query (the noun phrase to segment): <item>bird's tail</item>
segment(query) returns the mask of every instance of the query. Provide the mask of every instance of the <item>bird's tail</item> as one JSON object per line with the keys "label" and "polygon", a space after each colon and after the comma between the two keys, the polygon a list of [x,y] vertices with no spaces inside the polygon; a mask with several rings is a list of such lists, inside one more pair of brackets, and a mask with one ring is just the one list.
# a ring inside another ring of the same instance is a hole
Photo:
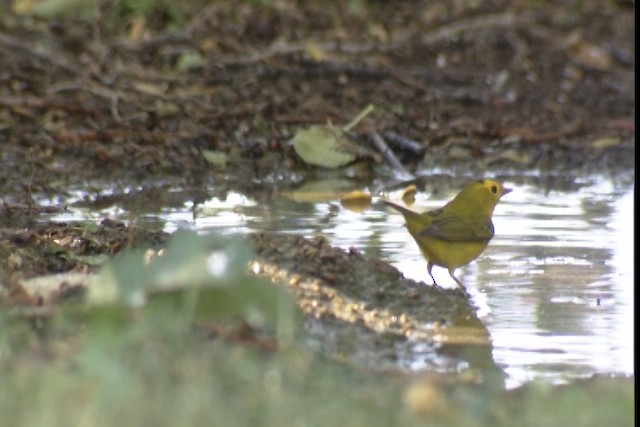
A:
{"label": "bird's tail", "polygon": [[414,214],[419,215],[418,213],[404,206],[386,199],[380,199],[380,201],[405,215],[410,215]]}
{"label": "bird's tail", "polygon": [[406,207],[386,199],[380,199],[383,203],[402,213],[410,233],[418,233],[424,228],[429,226],[431,222],[431,218],[428,216],[409,209]]}

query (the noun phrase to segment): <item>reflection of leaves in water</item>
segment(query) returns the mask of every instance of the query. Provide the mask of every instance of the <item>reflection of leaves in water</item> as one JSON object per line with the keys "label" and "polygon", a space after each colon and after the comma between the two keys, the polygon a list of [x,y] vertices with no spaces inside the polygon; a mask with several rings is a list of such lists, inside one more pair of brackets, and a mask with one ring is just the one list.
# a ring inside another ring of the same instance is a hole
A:
{"label": "reflection of leaves in water", "polygon": [[286,197],[297,202],[323,202],[339,200],[344,194],[354,190],[355,185],[351,180],[347,179],[333,178],[313,181],[305,184],[291,191],[281,193]]}

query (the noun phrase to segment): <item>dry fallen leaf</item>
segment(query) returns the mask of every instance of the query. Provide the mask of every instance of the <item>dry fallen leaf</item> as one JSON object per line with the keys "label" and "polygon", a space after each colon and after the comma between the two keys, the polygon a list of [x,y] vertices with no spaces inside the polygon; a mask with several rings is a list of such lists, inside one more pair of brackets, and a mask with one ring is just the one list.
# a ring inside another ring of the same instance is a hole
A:
{"label": "dry fallen leaf", "polygon": [[325,53],[322,49],[318,44],[311,41],[310,41],[306,43],[305,48],[307,53],[314,61],[318,62],[322,61],[325,57]]}
{"label": "dry fallen leaf", "polygon": [[327,126],[319,125],[312,125],[305,129],[298,130],[292,140],[293,146],[296,152],[306,163],[327,168],[337,168],[345,165],[355,160],[356,155],[345,150],[346,138],[342,132],[338,129]]}
{"label": "dry fallen leaf", "polygon": [[604,136],[597,139],[592,142],[592,146],[596,149],[601,150],[614,146],[619,145],[621,141],[621,138],[617,136]]}
{"label": "dry fallen leaf", "polygon": [[370,194],[357,190],[356,190],[342,196],[341,200],[341,205],[347,209],[357,213],[363,212],[365,210],[371,205],[372,198]]}
{"label": "dry fallen leaf", "polygon": [[205,160],[209,163],[213,165],[221,167],[225,167],[229,159],[229,155],[225,152],[216,150],[210,150],[202,149],[201,152]]}
{"label": "dry fallen leaf", "polygon": [[176,63],[176,69],[179,71],[189,71],[198,69],[202,69],[206,64],[206,60],[199,52],[195,51],[190,51],[188,52],[183,52],[179,57]]}
{"label": "dry fallen leaf", "polygon": [[132,18],[132,19],[128,33],[128,38],[130,42],[135,44],[141,41],[146,31],[146,21],[145,17],[141,16],[137,16]]}
{"label": "dry fallen leaf", "polygon": [[596,45],[585,40],[581,31],[577,30],[567,36],[563,44],[568,55],[573,62],[584,67],[602,71],[607,71],[611,69],[613,62],[610,54],[604,49]]}
{"label": "dry fallen leaf", "polygon": [[416,185],[412,184],[411,184],[404,189],[402,193],[401,198],[406,205],[410,206],[414,204],[415,202],[415,196],[417,189]]}

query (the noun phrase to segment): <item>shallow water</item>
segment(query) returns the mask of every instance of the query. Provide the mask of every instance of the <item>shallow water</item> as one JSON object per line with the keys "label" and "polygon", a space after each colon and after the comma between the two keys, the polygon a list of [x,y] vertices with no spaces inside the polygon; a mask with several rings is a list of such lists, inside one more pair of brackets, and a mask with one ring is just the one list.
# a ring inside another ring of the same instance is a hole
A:
{"label": "shallow water", "polygon": [[[557,383],[595,373],[629,375],[633,373],[634,324],[633,319],[634,273],[633,250],[633,187],[617,188],[607,180],[596,180],[577,191],[545,191],[538,187],[505,183],[515,189],[500,202],[494,214],[496,236],[479,260],[456,272],[471,294],[479,316],[490,331],[494,345],[493,360],[508,373],[508,386],[515,386],[540,376]],[[383,219],[371,212],[369,233],[377,235],[378,248],[376,255],[389,261],[409,277],[431,283],[423,260],[416,245],[404,229],[401,215],[380,210]],[[346,247],[357,232],[366,233],[362,221],[349,214],[330,234],[333,242]],[[455,286],[445,269],[434,267],[435,280],[442,286]],[[427,209],[441,206],[453,193],[440,198],[416,201],[416,205]]]}
{"label": "shallow water", "polygon": [[[633,375],[633,294],[634,290],[633,235],[634,220],[633,183],[617,184],[603,176],[576,180],[568,189],[543,188],[530,179],[504,180],[514,191],[503,198],[494,213],[496,236],[478,260],[455,273],[468,288],[479,316],[489,330],[494,344],[493,355],[495,361],[508,375],[507,386],[512,387],[536,378],[545,378],[557,383],[594,374]],[[415,244],[404,228],[401,215],[376,204],[361,214],[342,208],[338,202],[299,202],[282,194],[270,205],[260,204],[242,194],[228,193],[225,200],[211,199],[195,207],[188,203],[184,207],[167,209],[159,214],[146,214],[143,220],[164,222],[166,231],[185,228],[229,234],[260,230],[282,231],[307,235],[323,234],[335,245],[345,248],[354,247],[369,255],[389,261],[408,277],[431,284],[424,260]],[[413,209],[426,210],[440,206],[454,195],[459,186],[437,192],[419,192]],[[455,286],[445,269],[434,267],[434,274],[438,283],[446,288]],[[62,221],[87,216],[87,212],[71,209],[70,213],[56,218]],[[401,360],[404,368],[421,369],[421,361]],[[125,211],[92,212],[93,217],[108,214],[127,218]]]}

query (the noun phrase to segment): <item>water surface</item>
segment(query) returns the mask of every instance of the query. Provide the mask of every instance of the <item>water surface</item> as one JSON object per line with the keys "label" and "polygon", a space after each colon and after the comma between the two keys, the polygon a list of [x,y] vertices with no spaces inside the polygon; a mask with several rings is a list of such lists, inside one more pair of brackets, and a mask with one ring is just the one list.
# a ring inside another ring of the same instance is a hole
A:
{"label": "water surface", "polygon": [[[494,344],[493,356],[495,361],[508,375],[508,386],[515,386],[536,378],[545,378],[557,384],[593,374],[633,375],[633,289],[634,283],[633,242],[634,212],[632,183],[621,184],[605,177],[591,177],[580,180],[567,188],[543,187],[524,178],[504,183],[515,190],[504,197],[495,210],[494,220],[496,235],[479,259],[456,273],[469,290],[478,314],[489,330]],[[159,214],[146,214],[137,220],[160,221],[168,232],[183,228],[228,234],[265,230],[326,236],[332,244],[345,248],[353,247],[367,254],[388,261],[408,276],[430,286],[432,282],[417,246],[404,228],[401,215],[377,203],[360,214],[344,208],[337,202],[301,202],[285,194],[275,197],[270,204],[257,202],[248,196],[231,192],[223,199],[213,198],[197,205],[186,203],[183,207],[166,208]],[[452,185],[436,191],[419,192],[413,209],[424,210],[440,207],[461,187]],[[57,218],[69,220],[73,217],[109,215],[127,219],[127,211],[113,209],[100,212],[73,211]],[[438,284],[445,287],[456,287],[445,269],[435,267],[433,271]],[[403,368],[420,369],[420,360],[403,360]]]}

